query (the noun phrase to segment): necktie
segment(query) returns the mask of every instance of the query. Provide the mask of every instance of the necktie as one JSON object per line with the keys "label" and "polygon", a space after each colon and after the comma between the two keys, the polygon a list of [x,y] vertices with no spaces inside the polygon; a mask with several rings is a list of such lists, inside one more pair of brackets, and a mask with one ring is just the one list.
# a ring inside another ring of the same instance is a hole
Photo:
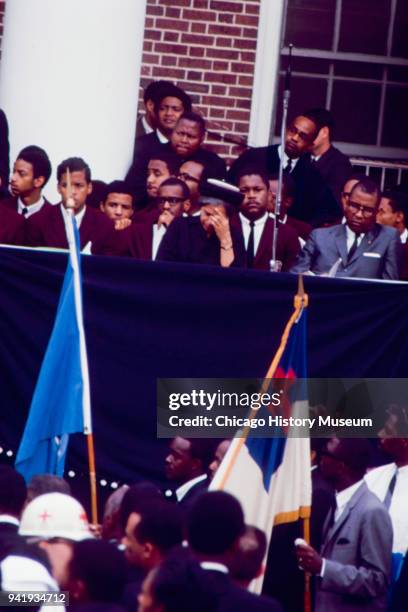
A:
{"label": "necktie", "polygon": [[388,508],[389,510],[391,504],[392,498],[395,488],[398,473],[398,469],[396,469],[394,474],[391,480],[383,502],[388,511]]}
{"label": "necktie", "polygon": [[22,213],[25,217],[28,212],[28,209],[29,208],[25,207],[22,209]]}
{"label": "necktie", "polygon": [[255,225],[254,221],[250,221],[250,230],[247,248],[247,265],[248,269],[253,267],[254,255],[254,225]]}
{"label": "necktie", "polygon": [[288,158],[288,161],[284,169],[284,172],[289,173],[291,172],[292,168],[292,166],[293,162],[291,158]]}
{"label": "necktie", "polygon": [[359,235],[355,234],[355,238],[348,253],[347,261],[349,262],[352,258],[358,247],[358,236]]}

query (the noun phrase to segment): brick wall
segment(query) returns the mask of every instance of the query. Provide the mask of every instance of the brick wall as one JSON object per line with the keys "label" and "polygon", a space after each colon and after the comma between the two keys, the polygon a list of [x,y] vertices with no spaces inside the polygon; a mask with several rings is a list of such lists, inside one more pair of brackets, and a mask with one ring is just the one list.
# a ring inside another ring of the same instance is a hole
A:
{"label": "brick wall", "polygon": [[[239,140],[246,140],[248,135],[260,0],[147,0],[147,4],[141,86],[146,86],[151,80],[168,79],[182,87],[192,96],[195,109],[207,119],[209,130],[225,136],[234,136]],[[216,136],[208,135],[206,142],[218,153],[227,158],[234,157],[243,149],[239,145],[227,143]],[[144,108],[141,99],[139,107]]]}

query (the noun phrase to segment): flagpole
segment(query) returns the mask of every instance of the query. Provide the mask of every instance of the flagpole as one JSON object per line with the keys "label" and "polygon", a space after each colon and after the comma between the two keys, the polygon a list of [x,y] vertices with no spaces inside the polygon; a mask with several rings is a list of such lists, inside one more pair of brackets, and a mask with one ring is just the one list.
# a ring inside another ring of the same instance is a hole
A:
{"label": "flagpole", "polygon": [[70,172],[68,166],[66,170],[67,186],[67,192],[66,207],[71,219],[71,223],[67,225],[68,231],[68,242],[72,264],[74,271],[74,282],[76,298],[75,303],[77,311],[77,318],[80,340],[80,355],[81,367],[83,374],[83,410],[84,434],[87,439],[88,462],[90,487],[91,507],[91,520],[94,525],[98,524],[96,476],[95,458],[90,401],[89,375],[82,311],[82,294],[79,279],[79,262],[80,254],[77,248],[75,237],[73,230],[73,223],[75,223],[75,204],[72,195],[72,188]]}
{"label": "flagpole", "polygon": [[[298,276],[298,286],[297,293],[294,297],[294,310],[284,330],[279,347],[264,378],[260,393],[266,392],[269,384],[269,379],[273,378],[283,353],[286,347],[290,332],[293,326],[299,318],[304,308],[308,307],[308,296],[304,290],[303,277],[300,273]],[[223,490],[242,447],[244,445],[250,431],[250,427],[246,426],[243,430],[234,449],[227,467],[219,484],[219,490]],[[252,408],[251,412],[248,419],[254,418],[259,411],[256,409]]]}

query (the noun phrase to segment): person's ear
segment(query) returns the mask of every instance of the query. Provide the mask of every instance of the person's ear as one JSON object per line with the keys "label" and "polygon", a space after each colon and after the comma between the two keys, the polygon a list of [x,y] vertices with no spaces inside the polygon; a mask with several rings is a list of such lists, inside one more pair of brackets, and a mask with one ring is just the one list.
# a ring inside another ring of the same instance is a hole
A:
{"label": "person's ear", "polygon": [[146,101],[145,106],[148,113],[155,114],[154,109],[154,104],[153,100],[150,99]]}
{"label": "person's ear", "polygon": [[184,201],[183,206],[183,212],[188,213],[191,207],[191,203],[190,199],[188,199]]}
{"label": "person's ear", "polygon": [[36,189],[37,188],[41,188],[44,186],[45,182],[45,178],[44,176],[41,176],[34,178],[33,183]]}

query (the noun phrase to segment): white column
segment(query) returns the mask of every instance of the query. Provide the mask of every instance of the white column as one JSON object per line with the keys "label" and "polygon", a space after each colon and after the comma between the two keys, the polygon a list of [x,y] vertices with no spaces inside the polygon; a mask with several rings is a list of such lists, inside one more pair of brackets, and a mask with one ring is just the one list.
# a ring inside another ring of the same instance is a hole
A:
{"label": "white column", "polygon": [[255,70],[248,142],[252,146],[263,146],[269,144],[269,138],[278,80],[278,72],[280,60],[281,31],[285,0],[261,0],[259,20]]}
{"label": "white column", "polygon": [[0,105],[7,114],[10,131],[10,161],[12,165],[19,150],[30,144],[40,145],[48,152],[53,168],[53,175],[44,193],[56,202],[55,175],[56,166],[66,157],[81,156],[89,163],[94,178],[108,181],[118,178],[123,178],[130,164],[133,150],[144,28],[146,0],[8,0],[6,4],[0,70]]}

